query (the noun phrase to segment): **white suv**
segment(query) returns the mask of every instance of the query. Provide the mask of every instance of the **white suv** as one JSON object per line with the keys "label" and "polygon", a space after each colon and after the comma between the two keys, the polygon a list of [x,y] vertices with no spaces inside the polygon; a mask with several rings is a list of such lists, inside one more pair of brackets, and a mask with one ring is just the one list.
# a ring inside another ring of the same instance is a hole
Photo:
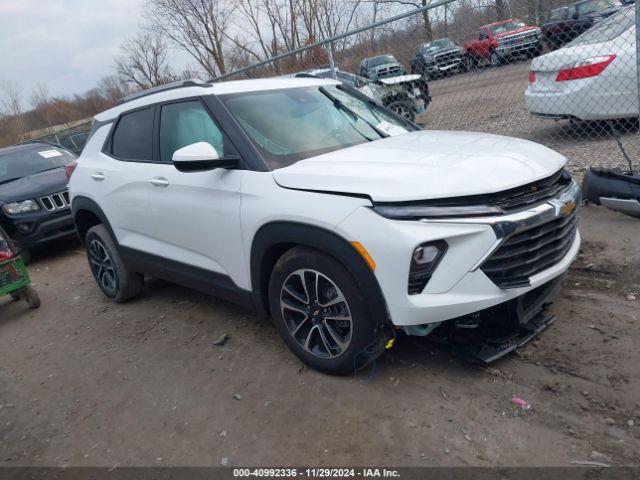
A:
{"label": "white suv", "polygon": [[216,294],[272,316],[285,342],[302,361],[330,374],[353,371],[382,352],[399,329],[411,335],[437,334],[452,341],[471,329],[483,336],[483,342],[463,342],[473,357],[488,361],[521,344],[550,323],[545,309],[579,248],[576,209],[580,189],[564,170],[565,158],[550,149],[528,141],[480,133],[424,131],[336,81],[307,78],[283,78],[214,83],[188,81],[136,94],[95,118],[92,134],[69,181],[76,228],[86,246],[91,270],[104,295],[119,303],[140,294],[145,274]]}

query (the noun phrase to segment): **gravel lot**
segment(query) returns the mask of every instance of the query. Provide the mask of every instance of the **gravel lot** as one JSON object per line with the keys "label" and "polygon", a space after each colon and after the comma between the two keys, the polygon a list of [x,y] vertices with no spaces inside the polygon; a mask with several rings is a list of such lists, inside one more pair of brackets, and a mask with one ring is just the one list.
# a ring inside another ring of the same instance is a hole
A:
{"label": "gravel lot", "polygon": [[[595,165],[610,167],[626,165],[616,141],[604,125],[592,122],[573,124],[566,120],[556,121],[532,117],[526,110],[524,104],[524,92],[528,84],[529,60],[493,69],[487,68],[432,81],[429,83],[432,101],[426,112],[417,119],[431,129],[444,129],[480,131],[529,139],[545,145],[565,155],[569,160],[569,169],[579,177],[586,166]],[[629,121],[615,124],[621,135],[621,142],[633,160],[636,168],[640,168],[640,142],[637,122]]]}
{"label": "gravel lot", "polygon": [[[638,327],[640,288],[640,243],[637,220],[596,207],[586,207],[582,214],[583,249],[553,309],[559,320],[529,346],[488,368],[462,363],[445,350],[422,339],[401,336],[395,347],[379,360],[375,371],[344,378],[329,377],[304,368],[283,345],[269,320],[258,318],[241,308],[161,281],[151,282],[142,297],[124,306],[107,303],[93,282],[79,244],[62,245],[36,260],[30,269],[43,301],[42,309],[30,312],[23,304],[0,299],[0,456],[3,465],[93,466],[158,465],[219,465],[225,458],[229,465],[366,465],[383,463],[397,466],[444,465],[569,465],[577,460],[629,465],[640,461],[640,331]],[[533,405],[525,411],[511,403],[514,394]],[[221,333],[230,335],[225,346],[213,345]]]}

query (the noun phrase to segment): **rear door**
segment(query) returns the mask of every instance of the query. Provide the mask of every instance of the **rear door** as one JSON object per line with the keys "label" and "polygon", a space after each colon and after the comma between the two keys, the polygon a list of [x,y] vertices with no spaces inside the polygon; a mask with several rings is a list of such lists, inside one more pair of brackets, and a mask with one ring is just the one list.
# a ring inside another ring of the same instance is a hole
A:
{"label": "rear door", "polygon": [[144,252],[154,251],[152,224],[150,219],[149,196],[150,191],[149,176],[150,167],[153,163],[153,135],[155,107],[150,106],[125,113],[119,119],[110,133],[104,149],[98,154],[100,158],[95,161],[89,158],[83,158],[83,163],[88,170],[91,187],[91,197],[98,199],[106,215],[121,247]]}
{"label": "rear door", "polygon": [[237,279],[243,276],[245,266],[242,248],[240,220],[240,188],[244,170],[217,169],[209,171],[183,173],[177,170],[172,163],[173,152],[183,147],[198,142],[208,142],[216,149],[220,157],[238,156],[236,150],[211,115],[205,104],[198,97],[159,105],[156,117],[156,139],[159,154],[158,161],[147,176],[147,181],[152,183],[150,201],[155,237],[165,259],[165,267],[172,280],[203,290],[202,282],[225,283],[231,278]]}

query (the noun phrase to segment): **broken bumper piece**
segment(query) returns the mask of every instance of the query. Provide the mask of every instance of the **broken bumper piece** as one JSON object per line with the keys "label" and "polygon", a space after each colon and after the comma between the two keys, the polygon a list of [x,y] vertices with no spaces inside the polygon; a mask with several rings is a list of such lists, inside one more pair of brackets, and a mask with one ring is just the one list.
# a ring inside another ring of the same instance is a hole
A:
{"label": "broken bumper piece", "polygon": [[499,305],[443,323],[443,324],[428,337],[447,345],[456,356],[475,363],[490,363],[523,346],[548,327],[556,320],[555,316],[549,314],[548,310],[559,290],[563,275],[533,290],[522,296]]}

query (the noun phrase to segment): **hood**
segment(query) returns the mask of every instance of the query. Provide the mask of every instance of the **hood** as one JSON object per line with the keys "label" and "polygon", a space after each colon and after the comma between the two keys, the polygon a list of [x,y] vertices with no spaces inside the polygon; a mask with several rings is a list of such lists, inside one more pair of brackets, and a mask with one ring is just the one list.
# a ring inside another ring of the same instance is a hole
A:
{"label": "hood", "polygon": [[501,39],[515,35],[516,35],[537,30],[540,30],[539,27],[529,26],[525,26],[518,29],[505,32],[498,34],[497,33],[494,37],[497,39]]}
{"label": "hood", "polygon": [[565,165],[565,157],[541,145],[525,140],[483,133],[436,131],[416,131],[354,146],[300,161],[293,165],[273,171],[274,180],[284,188],[366,195],[377,202],[394,202],[445,198],[497,192],[526,184],[550,176]]}
{"label": "hood", "polygon": [[39,173],[19,179],[9,183],[0,184],[0,203],[6,203],[35,198],[64,190],[67,185],[67,180],[64,166],[63,167]]}
{"label": "hood", "polygon": [[386,85],[391,85],[408,82],[419,80],[422,76],[417,74],[413,74],[411,75],[402,75],[393,77],[377,79],[379,80],[377,81]]}
{"label": "hood", "polygon": [[460,47],[456,46],[452,47],[445,47],[438,49],[433,52],[424,55],[430,55],[434,56],[451,53],[459,53],[460,51]]}

